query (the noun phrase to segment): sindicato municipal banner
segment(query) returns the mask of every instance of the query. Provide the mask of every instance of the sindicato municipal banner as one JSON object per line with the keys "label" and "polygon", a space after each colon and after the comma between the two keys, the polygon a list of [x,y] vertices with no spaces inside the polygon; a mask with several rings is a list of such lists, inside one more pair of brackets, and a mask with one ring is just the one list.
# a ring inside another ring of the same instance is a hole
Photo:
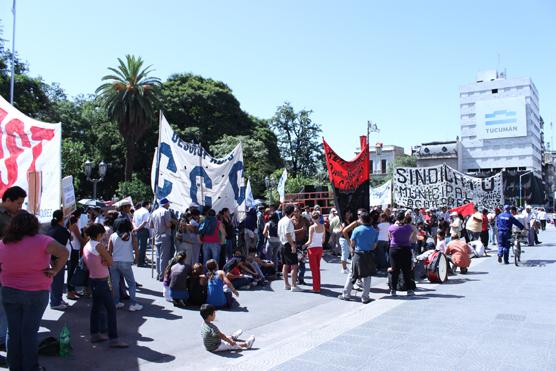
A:
{"label": "sindicato municipal banner", "polygon": [[503,188],[502,173],[486,178],[479,178],[466,175],[446,165],[416,168],[402,167],[394,169],[394,183],[393,190],[394,200],[396,204],[410,208],[437,208],[445,206],[449,208],[453,208],[469,202],[474,202],[480,208],[492,209],[503,204]]}

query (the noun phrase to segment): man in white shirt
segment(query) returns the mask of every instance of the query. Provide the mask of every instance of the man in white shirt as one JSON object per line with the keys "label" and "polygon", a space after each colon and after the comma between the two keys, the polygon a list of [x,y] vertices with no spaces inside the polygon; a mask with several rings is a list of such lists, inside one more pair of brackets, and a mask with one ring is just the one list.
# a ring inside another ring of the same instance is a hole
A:
{"label": "man in white shirt", "polygon": [[544,231],[546,228],[547,218],[547,214],[544,208],[540,208],[537,214],[538,218],[540,221],[541,225],[541,229]]}
{"label": "man in white shirt", "polygon": [[150,211],[151,203],[148,201],[144,201],[139,209],[135,211],[133,215],[133,219],[134,231],[136,235],[138,243],[139,253],[137,265],[140,267],[146,267],[146,259],[145,261],[147,246],[148,246],[149,232],[148,225],[149,227]]}
{"label": "man in white shirt", "polygon": [[[281,244],[281,256],[283,267],[282,272],[286,290],[290,290],[293,292],[301,291],[297,286],[297,280],[298,262],[296,245],[295,240],[295,231],[293,223],[291,220],[294,212],[294,205],[289,205],[285,207],[285,216],[278,222],[278,234]],[[288,279],[288,272],[291,267],[291,277],[292,283],[290,287]]]}

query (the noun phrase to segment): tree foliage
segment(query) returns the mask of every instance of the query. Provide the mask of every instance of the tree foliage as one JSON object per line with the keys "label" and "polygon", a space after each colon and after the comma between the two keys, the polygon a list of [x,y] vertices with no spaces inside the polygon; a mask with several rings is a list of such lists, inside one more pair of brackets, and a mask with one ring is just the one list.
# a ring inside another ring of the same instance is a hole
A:
{"label": "tree foliage", "polygon": [[124,61],[118,57],[119,65],[115,68],[107,68],[114,74],[106,75],[101,79],[106,82],[96,89],[101,104],[106,110],[109,118],[117,123],[119,132],[124,139],[126,152],[125,175],[125,180],[130,180],[132,174],[137,153],[138,142],[152,126],[156,116],[156,109],[158,105],[158,96],[160,81],[157,77],[148,76],[152,71],[150,66],[143,68],[143,59],[127,54]]}
{"label": "tree foliage", "polygon": [[312,111],[304,110],[296,112],[290,103],[286,102],[281,106],[279,106],[270,124],[277,136],[281,157],[285,160],[288,170],[293,177],[300,175],[309,177],[314,175],[319,171],[322,161],[322,145],[319,140],[321,131],[320,125],[314,122],[310,117]]}

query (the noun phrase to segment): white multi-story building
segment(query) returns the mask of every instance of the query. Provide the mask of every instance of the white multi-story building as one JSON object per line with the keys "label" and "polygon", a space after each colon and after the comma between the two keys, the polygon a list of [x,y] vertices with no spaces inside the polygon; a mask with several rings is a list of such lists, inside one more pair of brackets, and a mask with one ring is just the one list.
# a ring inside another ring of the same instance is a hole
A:
{"label": "white multi-story building", "polygon": [[371,176],[378,178],[385,177],[390,166],[393,166],[395,159],[399,157],[404,155],[404,148],[399,146],[393,145],[383,145],[379,151],[381,153],[378,155],[376,146],[375,147],[371,146],[370,151],[370,166]]}
{"label": "white multi-story building", "polygon": [[544,140],[539,111],[539,97],[537,89],[530,78],[519,78],[507,79],[504,73],[494,70],[478,73],[475,83],[465,85],[460,87],[460,103],[461,155],[462,171],[469,173],[496,172],[504,169],[519,171],[533,171],[536,177],[540,178],[542,173],[542,158],[544,150]]}

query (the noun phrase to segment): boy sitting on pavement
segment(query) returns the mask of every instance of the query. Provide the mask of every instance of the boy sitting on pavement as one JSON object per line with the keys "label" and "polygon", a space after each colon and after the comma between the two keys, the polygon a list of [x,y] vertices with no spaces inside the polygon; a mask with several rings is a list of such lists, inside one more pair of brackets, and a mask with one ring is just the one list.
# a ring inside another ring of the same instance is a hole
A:
{"label": "boy sitting on pavement", "polygon": [[200,313],[204,321],[201,331],[204,345],[207,351],[216,352],[251,349],[255,340],[255,336],[250,336],[246,342],[238,342],[238,337],[242,334],[242,330],[237,330],[234,334],[229,337],[222,333],[213,323],[216,316],[216,308],[210,304],[203,304],[200,309]]}

